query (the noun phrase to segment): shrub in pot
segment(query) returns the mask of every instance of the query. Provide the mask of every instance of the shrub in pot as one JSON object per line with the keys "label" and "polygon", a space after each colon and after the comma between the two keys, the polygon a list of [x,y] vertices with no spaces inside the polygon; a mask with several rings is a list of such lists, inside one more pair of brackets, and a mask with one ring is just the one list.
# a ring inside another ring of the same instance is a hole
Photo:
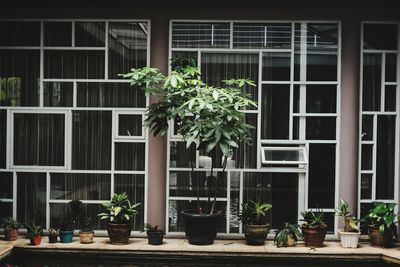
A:
{"label": "shrub in pot", "polygon": [[[245,110],[252,106],[257,106],[247,94],[242,93],[242,87],[255,86],[252,81],[245,79],[234,79],[224,81],[225,87],[213,87],[206,84],[201,80],[199,71],[194,60],[186,59],[172,59],[173,70],[170,75],[165,76],[157,69],[148,67],[133,69],[123,77],[131,80],[131,85],[143,88],[146,94],[159,97],[160,101],[150,105],[147,111],[145,124],[154,135],[165,135],[168,131],[170,121],[175,121],[175,129],[185,142],[190,156],[191,172],[190,176],[197,199],[196,208],[191,210],[183,210],[181,214],[184,220],[185,232],[190,244],[199,245],[205,245],[212,244],[216,238],[218,222],[223,212],[216,207],[219,178],[224,175],[228,159],[232,156],[234,148],[238,148],[240,142],[247,143],[251,142],[250,125],[245,123]],[[196,179],[194,170],[196,153],[191,152],[193,147],[209,157],[211,162],[210,173],[202,184]],[[205,192],[207,199],[205,203],[200,201],[200,191]],[[214,175],[214,169],[217,166],[221,168],[220,174]]]}
{"label": "shrub in pot", "polygon": [[27,231],[27,237],[29,238],[30,242],[31,245],[35,245],[36,246],[41,244],[42,236],[42,227],[38,225],[32,224],[28,224],[26,225]]}
{"label": "shrub in pot", "polygon": [[157,225],[153,226],[151,224],[147,224],[146,223],[144,231],[145,230],[148,237],[148,243],[152,245],[161,245],[163,242],[163,238],[165,234],[165,231],[163,230],[158,229],[158,227]]}
{"label": "shrub in pot", "polygon": [[67,220],[61,223],[59,232],[60,242],[63,243],[71,243],[73,240],[74,233],[74,229],[71,224],[71,222]]}
{"label": "shrub in pot", "polygon": [[397,237],[397,224],[399,219],[399,215],[395,211],[396,203],[388,203],[376,202],[372,204],[374,205],[368,213],[361,221],[366,224],[368,228],[368,234],[372,245],[386,247],[390,246],[393,240],[393,237]]}
{"label": "shrub in pot", "polygon": [[111,244],[128,244],[132,228],[132,222],[133,216],[138,213],[137,208],[141,203],[131,204],[128,198],[128,196],[125,192],[120,194],[114,194],[111,200],[106,202],[102,203],[103,206],[106,210],[106,212],[98,214],[101,220],[109,220],[107,225],[107,229]]}
{"label": "shrub in pot", "polygon": [[266,239],[267,235],[269,231],[269,225],[266,220],[267,211],[272,208],[272,204],[261,202],[255,202],[251,200],[247,202],[242,204],[242,208],[239,214],[239,219],[243,224],[245,236],[247,244],[252,245],[263,245]]}
{"label": "shrub in pot", "polygon": [[20,223],[12,217],[7,217],[2,220],[1,227],[5,228],[4,229],[4,231],[5,239],[8,241],[14,241],[16,240],[18,236],[18,232],[20,225]]}
{"label": "shrub in pot", "polygon": [[302,235],[299,229],[299,226],[294,224],[285,223],[284,228],[278,231],[274,239],[274,245],[275,243],[277,247],[284,247],[295,246],[297,241],[302,238]]}
{"label": "shrub in pot", "polygon": [[324,220],[324,212],[319,209],[314,211],[310,210],[311,211],[305,211],[301,212],[301,216],[304,218],[300,220],[305,222],[301,226],[302,234],[304,238],[305,245],[309,247],[322,247],[324,242],[327,230],[327,226]]}
{"label": "shrub in pot", "polygon": [[359,228],[357,224],[358,222],[355,217],[352,216],[350,211],[348,209],[348,204],[345,200],[341,199],[340,201],[340,205],[339,207],[335,209],[336,215],[342,218],[344,224],[344,228],[343,229],[339,229],[339,234],[341,242],[342,247],[347,248],[357,248],[358,244],[358,242],[361,232],[360,234]]}
{"label": "shrub in pot", "polygon": [[55,228],[52,228],[48,229],[48,235],[49,243],[57,243],[58,239],[58,232]]}
{"label": "shrub in pot", "polygon": [[80,242],[83,244],[88,244],[93,243],[94,233],[94,231],[91,226],[91,218],[86,218],[84,221],[84,227],[80,230],[79,234]]}

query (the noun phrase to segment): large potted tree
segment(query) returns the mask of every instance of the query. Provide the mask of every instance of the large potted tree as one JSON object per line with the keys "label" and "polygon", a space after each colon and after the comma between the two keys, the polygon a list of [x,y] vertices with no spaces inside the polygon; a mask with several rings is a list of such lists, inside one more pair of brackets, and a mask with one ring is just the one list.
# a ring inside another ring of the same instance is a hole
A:
{"label": "large potted tree", "polygon": [[[158,96],[160,101],[150,105],[147,111],[145,124],[154,135],[164,135],[168,132],[169,122],[174,121],[178,132],[186,143],[188,149],[194,144],[197,150],[203,150],[211,159],[211,167],[205,183],[207,187],[208,197],[206,203],[200,201],[200,182],[196,186],[197,202],[196,209],[183,211],[182,215],[184,219],[185,232],[190,244],[201,245],[212,244],[217,234],[217,222],[222,213],[217,207],[218,175],[215,175],[214,167],[219,163],[222,167],[222,177],[224,174],[228,159],[233,153],[234,148],[238,148],[240,142],[250,142],[250,132],[251,126],[245,123],[245,115],[243,111],[256,104],[248,95],[241,92],[243,86],[255,86],[252,81],[245,79],[224,80],[225,87],[213,87],[202,82],[199,69],[188,62],[182,66],[182,61],[168,76],[164,76],[158,69],[147,67],[132,70],[123,77],[131,80],[131,85],[143,88],[147,96]],[[191,159],[192,179],[194,176],[194,159]]]}
{"label": "large potted tree", "polygon": [[106,212],[98,214],[101,220],[108,220],[107,229],[111,244],[128,244],[131,233],[132,227],[132,222],[133,216],[138,213],[137,208],[141,203],[131,204],[128,198],[128,196],[125,192],[120,194],[114,194],[111,200],[106,202],[102,203],[103,206],[106,210]]}

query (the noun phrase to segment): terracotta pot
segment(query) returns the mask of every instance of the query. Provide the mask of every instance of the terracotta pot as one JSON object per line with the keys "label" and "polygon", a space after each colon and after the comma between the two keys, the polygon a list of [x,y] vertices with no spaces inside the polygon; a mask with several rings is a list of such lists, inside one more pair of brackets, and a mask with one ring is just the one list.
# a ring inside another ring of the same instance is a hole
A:
{"label": "terracotta pot", "polygon": [[264,245],[267,235],[269,231],[269,226],[270,225],[267,224],[263,225],[245,225],[245,235],[246,241],[248,245]]}
{"label": "terracotta pot", "polygon": [[41,244],[42,236],[39,235],[31,238],[30,239],[30,244],[36,246],[40,245]]}
{"label": "terracotta pot", "polygon": [[110,239],[110,243],[119,245],[123,244],[127,244],[129,243],[129,239],[131,234],[132,226],[131,224],[126,224],[108,223],[107,226],[107,231]]}
{"label": "terracotta pot", "polygon": [[213,244],[217,234],[217,230],[218,220],[222,214],[220,212],[215,214],[198,214],[196,210],[185,210],[180,213],[183,215],[185,228],[185,233],[189,243],[193,245],[209,245]]}
{"label": "terracotta pot", "polygon": [[302,225],[301,227],[306,247],[322,247],[325,239],[327,229],[326,225],[318,227],[309,227],[306,225]]}
{"label": "terracotta pot", "polygon": [[4,230],[5,239],[8,241],[15,241],[17,239],[18,235],[18,229],[6,228]]}
{"label": "terracotta pot", "polygon": [[163,239],[165,232],[162,230],[151,230],[146,231],[148,238],[148,243],[152,245],[161,245],[163,243]]}
{"label": "terracotta pot", "polygon": [[375,227],[369,226],[368,229],[368,233],[371,243],[371,245],[375,246],[386,247],[390,246],[392,242],[393,238],[393,234],[392,233],[389,229],[385,229],[384,233],[381,233],[379,229],[379,227]]}
{"label": "terracotta pot", "polygon": [[94,233],[94,231],[80,231],[79,234],[80,242],[83,244],[88,244],[93,243]]}
{"label": "terracotta pot", "polygon": [[360,232],[346,232],[342,229],[340,229],[339,232],[339,234],[341,242],[342,247],[347,248],[357,248],[358,244],[358,241],[361,234]]}

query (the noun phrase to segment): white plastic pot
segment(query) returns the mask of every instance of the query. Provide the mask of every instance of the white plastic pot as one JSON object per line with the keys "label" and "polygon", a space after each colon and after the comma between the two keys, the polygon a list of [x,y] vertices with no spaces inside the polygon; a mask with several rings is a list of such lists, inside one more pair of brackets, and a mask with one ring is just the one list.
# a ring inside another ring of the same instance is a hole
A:
{"label": "white plastic pot", "polygon": [[360,232],[344,232],[343,228],[342,230],[341,228],[339,231],[339,234],[341,242],[342,247],[347,248],[357,248],[358,244],[358,241],[361,234]]}

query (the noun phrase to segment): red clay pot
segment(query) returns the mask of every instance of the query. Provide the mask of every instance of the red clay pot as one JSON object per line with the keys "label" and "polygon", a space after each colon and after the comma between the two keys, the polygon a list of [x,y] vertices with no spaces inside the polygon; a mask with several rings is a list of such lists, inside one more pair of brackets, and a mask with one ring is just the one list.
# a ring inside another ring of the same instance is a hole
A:
{"label": "red clay pot", "polygon": [[18,235],[18,229],[13,229],[8,228],[4,229],[5,240],[6,239],[8,241],[15,241],[17,239]]}
{"label": "red clay pot", "polygon": [[302,225],[301,227],[306,247],[322,247],[324,242],[327,230],[327,225],[322,226],[318,227],[309,227],[306,225]]}
{"label": "red clay pot", "polygon": [[393,235],[391,231],[387,229],[385,229],[384,233],[381,233],[378,227],[369,226],[368,229],[368,233],[371,243],[372,247],[373,246],[387,247],[391,245],[393,239]]}
{"label": "red clay pot", "polygon": [[36,246],[37,246],[41,244],[42,236],[38,235],[40,236],[36,236],[30,239],[30,244]]}

